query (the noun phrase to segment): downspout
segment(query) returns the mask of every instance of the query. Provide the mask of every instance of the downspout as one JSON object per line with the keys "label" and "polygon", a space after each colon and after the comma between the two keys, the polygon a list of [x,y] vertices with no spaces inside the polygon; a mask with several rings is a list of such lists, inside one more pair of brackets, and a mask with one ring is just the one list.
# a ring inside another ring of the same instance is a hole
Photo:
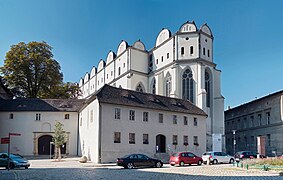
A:
{"label": "downspout", "polygon": [[102,120],[102,107],[100,103],[101,102],[97,102],[99,103],[99,115],[98,120],[99,118],[98,134],[98,163],[101,163],[101,130],[102,126],[101,128]]}
{"label": "downspout", "polygon": [[78,121],[77,126],[77,157],[79,154],[78,155],[79,151],[78,153],[79,150],[79,114],[80,114],[78,111],[78,119],[77,123]]}

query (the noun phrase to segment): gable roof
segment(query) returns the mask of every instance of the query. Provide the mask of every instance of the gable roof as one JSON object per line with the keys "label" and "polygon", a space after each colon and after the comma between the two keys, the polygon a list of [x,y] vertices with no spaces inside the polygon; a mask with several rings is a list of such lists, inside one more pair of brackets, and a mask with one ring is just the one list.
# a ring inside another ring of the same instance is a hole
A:
{"label": "gable roof", "polygon": [[157,95],[146,93],[139,92],[130,90],[113,87],[108,85],[104,85],[104,87],[89,99],[88,102],[91,102],[92,100],[97,98],[99,102],[110,104],[129,106],[134,107],[147,108],[151,109],[177,112],[191,114],[206,116],[208,115],[204,111],[193,104],[190,101],[186,100]]}
{"label": "gable roof", "polygon": [[0,111],[56,111],[78,112],[79,110],[83,105],[85,101],[86,100],[76,99],[40,99],[24,98],[19,98],[21,99],[0,100]]}

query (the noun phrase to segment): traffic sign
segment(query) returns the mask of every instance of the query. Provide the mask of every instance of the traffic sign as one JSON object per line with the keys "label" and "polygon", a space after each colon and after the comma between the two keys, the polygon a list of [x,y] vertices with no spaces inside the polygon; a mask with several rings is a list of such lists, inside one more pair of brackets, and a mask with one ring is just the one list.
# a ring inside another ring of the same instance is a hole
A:
{"label": "traffic sign", "polygon": [[9,133],[10,136],[21,136],[21,134],[17,133]]}
{"label": "traffic sign", "polygon": [[9,144],[10,142],[10,138],[6,137],[7,138],[1,138],[1,144]]}

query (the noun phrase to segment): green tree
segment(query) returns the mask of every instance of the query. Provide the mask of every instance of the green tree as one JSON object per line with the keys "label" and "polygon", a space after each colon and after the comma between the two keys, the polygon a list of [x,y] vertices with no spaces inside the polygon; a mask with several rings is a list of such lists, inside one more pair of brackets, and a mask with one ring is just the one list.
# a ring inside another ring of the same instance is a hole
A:
{"label": "green tree", "polygon": [[51,87],[49,91],[44,92],[40,94],[40,97],[43,98],[62,99],[77,99],[80,94],[81,96],[81,92],[77,83],[66,82],[68,83],[63,83],[57,86],[55,86]]}
{"label": "green tree", "polygon": [[63,129],[63,124],[58,121],[56,121],[55,126],[53,140],[54,144],[56,149],[55,150],[56,153],[55,158],[60,160],[61,158],[61,148],[60,148],[66,141],[66,134],[64,130]]}
{"label": "green tree", "polygon": [[60,72],[61,68],[59,64],[53,57],[52,51],[52,47],[45,42],[30,42],[26,45],[23,41],[15,45],[12,45],[10,51],[6,53],[6,56],[4,62],[4,66],[0,68],[0,72],[3,74],[9,88],[14,89],[18,89],[18,96],[33,98],[41,98],[41,94],[48,94],[51,90],[52,87],[61,86],[63,78],[63,74]]}

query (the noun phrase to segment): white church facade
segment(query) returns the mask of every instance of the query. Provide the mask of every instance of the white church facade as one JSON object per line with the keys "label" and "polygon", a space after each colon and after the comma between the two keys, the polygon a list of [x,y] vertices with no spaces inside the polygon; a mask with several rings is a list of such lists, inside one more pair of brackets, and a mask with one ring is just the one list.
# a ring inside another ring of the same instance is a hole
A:
{"label": "white church facade", "polygon": [[[224,134],[224,98],[221,93],[221,88],[220,79],[221,71],[216,68],[216,64],[213,61],[213,36],[211,31],[207,24],[202,25],[198,30],[194,22],[186,22],[180,28],[178,32],[172,35],[169,29],[162,29],[157,37],[155,45],[151,50],[147,50],[142,42],[138,40],[130,47],[126,41],[122,41],[119,45],[116,53],[110,51],[107,56],[106,61],[102,60],[98,63],[98,67],[93,67],[90,73],[86,73],[84,77],[80,81],[79,85],[82,92],[82,98],[87,99],[97,92],[101,88],[106,84],[116,87],[154,94],[170,97],[188,100],[201,109],[208,115],[206,122],[207,145],[206,150],[216,149],[221,150],[224,145],[221,139]],[[218,137],[216,141],[213,141],[213,137]]]}

